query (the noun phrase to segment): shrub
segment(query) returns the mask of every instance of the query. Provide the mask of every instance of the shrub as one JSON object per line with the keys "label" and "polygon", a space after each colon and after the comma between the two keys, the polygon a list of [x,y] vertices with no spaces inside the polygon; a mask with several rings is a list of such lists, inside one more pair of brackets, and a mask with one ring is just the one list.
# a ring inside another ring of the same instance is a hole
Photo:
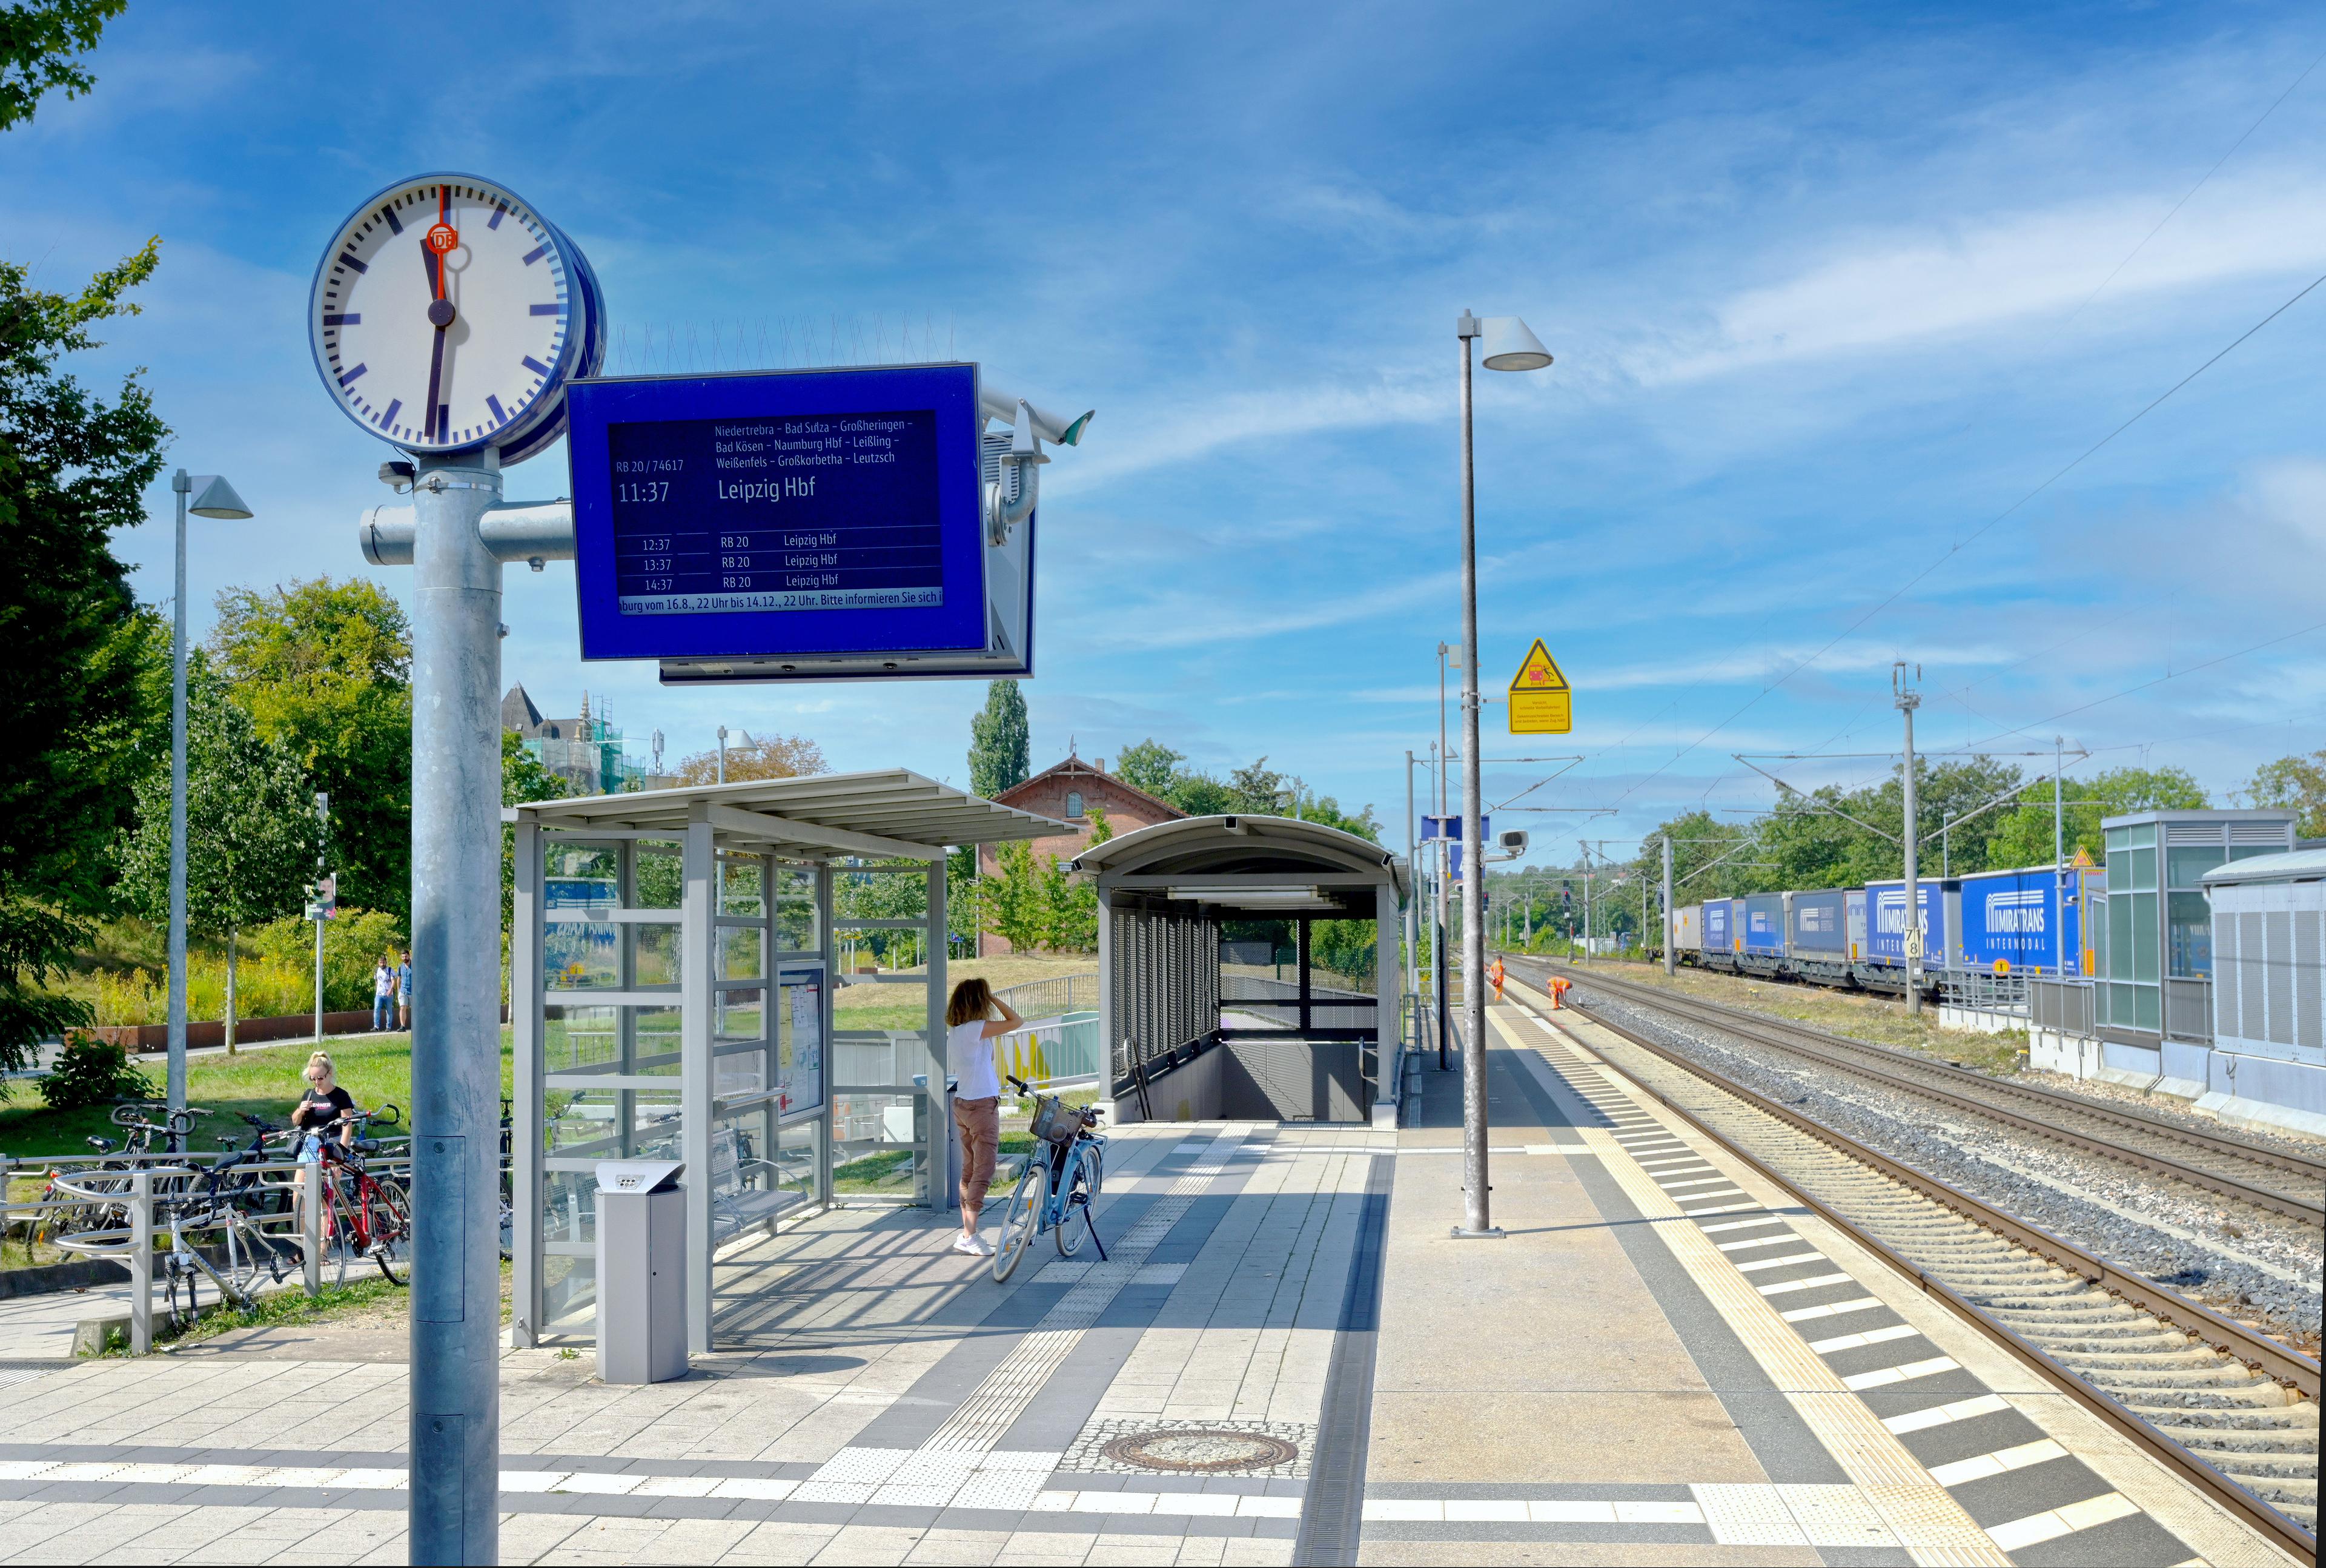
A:
{"label": "shrub", "polygon": [[70,1110],[110,1104],[122,1099],[151,1099],[157,1092],[143,1072],[130,1063],[125,1048],[78,1031],[70,1035],[41,1088],[51,1109]]}

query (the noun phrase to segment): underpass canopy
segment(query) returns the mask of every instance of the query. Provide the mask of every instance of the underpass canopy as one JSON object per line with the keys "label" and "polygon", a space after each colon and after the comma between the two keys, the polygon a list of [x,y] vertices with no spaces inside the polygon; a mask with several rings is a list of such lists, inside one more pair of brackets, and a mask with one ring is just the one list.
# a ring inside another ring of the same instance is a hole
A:
{"label": "underpass canopy", "polygon": [[[1158,823],[1085,849],[1070,868],[1096,877],[1100,914],[1100,987],[1117,1102],[1122,1116],[1161,1114],[1149,1091],[1152,1084],[1224,1043],[1243,1042],[1249,1050],[1233,1081],[1255,1085],[1301,1079],[1307,1110],[1289,1111],[1277,1096],[1279,1115],[1340,1119],[1369,1114],[1384,1060],[1393,1059],[1398,1035],[1397,919],[1409,886],[1408,867],[1379,844],[1336,828],[1291,818],[1235,814]],[[1234,940],[1244,923],[1280,923],[1292,941]],[[1364,922],[1370,932],[1354,941],[1345,924],[1320,931],[1319,923]],[[1304,1053],[1298,1059],[1262,1054],[1271,1041]]]}

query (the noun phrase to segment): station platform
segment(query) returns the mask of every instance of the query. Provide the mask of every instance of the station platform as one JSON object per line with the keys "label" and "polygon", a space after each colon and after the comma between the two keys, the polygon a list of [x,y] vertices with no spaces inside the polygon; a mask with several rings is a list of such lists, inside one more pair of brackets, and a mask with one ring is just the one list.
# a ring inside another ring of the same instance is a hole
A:
{"label": "station platform", "polygon": [[[950,1220],[921,1211],[844,1209],[807,1220],[717,1271],[723,1350],[680,1382],[632,1388],[596,1383],[589,1352],[509,1351],[503,1361],[504,1562],[1953,1563],[2277,1564],[2287,1560],[1775,1191],[1628,1092],[1594,1061],[1592,1026],[1521,997],[1492,1015],[1495,1240],[1460,1240],[1460,1074],[1425,1070],[1419,1121],[1404,1130],[1254,1123],[1144,1124],[1115,1132],[1100,1228],[1112,1259],[1037,1250],[1005,1285],[948,1248]],[[169,1357],[0,1369],[0,1558],[28,1561],[403,1560],[405,1372],[389,1335],[266,1330]]]}

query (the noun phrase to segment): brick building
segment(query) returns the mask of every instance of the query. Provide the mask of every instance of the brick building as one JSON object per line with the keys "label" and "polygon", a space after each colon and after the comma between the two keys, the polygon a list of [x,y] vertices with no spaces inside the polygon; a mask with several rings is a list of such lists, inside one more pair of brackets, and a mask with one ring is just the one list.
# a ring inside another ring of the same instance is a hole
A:
{"label": "brick building", "polygon": [[[1102,810],[1114,836],[1186,815],[1166,802],[1105,773],[1103,758],[1088,763],[1071,754],[1065,760],[994,796],[998,803],[1075,824],[1074,832],[1033,840],[1028,845],[1037,868],[1049,854],[1065,863],[1088,846],[1095,821],[1091,812]],[[980,933],[978,956],[999,956],[1012,951],[1009,942],[997,934]],[[998,847],[989,844],[979,849],[981,875],[999,875]]]}

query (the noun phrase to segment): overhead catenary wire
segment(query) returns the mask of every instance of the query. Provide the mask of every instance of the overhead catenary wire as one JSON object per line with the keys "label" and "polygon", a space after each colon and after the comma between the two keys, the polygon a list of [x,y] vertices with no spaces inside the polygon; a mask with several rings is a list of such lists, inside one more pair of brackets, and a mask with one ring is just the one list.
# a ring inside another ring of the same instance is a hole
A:
{"label": "overhead catenary wire", "polygon": [[[1711,728],[1625,791],[1619,803],[1669,769],[1683,756],[1701,747],[1769,694],[1790,681],[1952,560],[1960,552],[2027,506],[2320,286],[2326,282],[2326,274],[2321,274],[2226,345],[2000,512],[1960,539],[1949,544],[1941,554],[1811,654],[1755,693]],[[2025,728],[2052,723],[2047,718]]]}

